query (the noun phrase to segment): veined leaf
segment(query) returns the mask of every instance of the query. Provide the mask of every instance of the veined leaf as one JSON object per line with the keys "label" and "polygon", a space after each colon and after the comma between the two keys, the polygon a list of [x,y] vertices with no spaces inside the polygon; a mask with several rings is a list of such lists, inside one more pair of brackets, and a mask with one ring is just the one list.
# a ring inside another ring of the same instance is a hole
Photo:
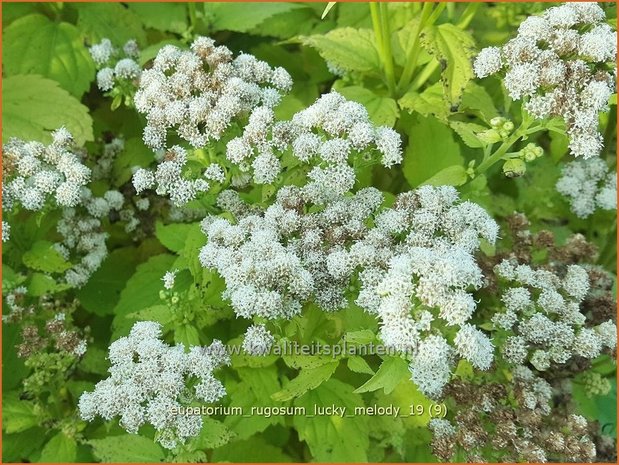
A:
{"label": "veined leaf", "polygon": [[421,43],[438,61],[441,68],[441,79],[446,100],[452,108],[459,105],[463,92],[468,83],[474,76],[471,60],[474,53],[474,41],[471,34],[451,24],[445,24],[426,28]]}
{"label": "veined leaf", "polygon": [[36,75],[14,75],[3,80],[2,93],[3,112],[2,117],[2,136],[5,141],[12,137],[17,137],[26,140],[35,140],[47,143],[51,142],[50,132],[64,125],[70,132],[78,145],[83,145],[85,141],[94,140],[92,127],[93,123],[87,108],[65,90],[59,87],[58,82]]}
{"label": "veined leaf", "polygon": [[354,391],[356,393],[371,392],[382,388],[386,394],[390,394],[403,379],[410,378],[410,375],[407,362],[399,357],[387,357],[382,363],[376,374],[365,383]]}
{"label": "veined leaf", "polygon": [[279,392],[273,394],[271,398],[277,401],[287,401],[300,396],[317,387],[332,376],[336,369],[339,362],[335,361],[313,368],[302,369],[297,377],[295,378]]}
{"label": "veined leaf", "polygon": [[61,22],[52,22],[45,16],[38,14],[32,14],[16,20],[4,31],[3,40],[5,46],[3,54],[3,60],[4,70],[8,76],[24,74],[37,74],[55,80],[65,89],[78,98],[88,89],[95,76],[94,64],[80,37],[78,29],[69,23]]}
{"label": "veined leaf", "polygon": [[138,435],[126,434],[117,436],[110,436],[100,439],[93,439],[87,442],[93,447],[93,452],[94,456],[103,462],[161,462],[164,458],[164,453],[161,447],[151,439]]}

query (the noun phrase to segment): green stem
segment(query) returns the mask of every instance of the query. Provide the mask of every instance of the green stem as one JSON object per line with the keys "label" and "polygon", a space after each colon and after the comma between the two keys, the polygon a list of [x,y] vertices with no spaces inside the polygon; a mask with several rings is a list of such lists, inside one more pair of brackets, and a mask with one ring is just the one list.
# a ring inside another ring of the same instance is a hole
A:
{"label": "green stem", "polygon": [[419,41],[420,35],[425,26],[425,23],[432,9],[432,3],[426,2],[423,6],[420,19],[414,32],[414,40],[409,52],[405,66],[397,86],[398,92],[402,92],[410,83],[418,58],[420,52]]}
{"label": "green stem", "polygon": [[391,95],[395,95],[395,77],[393,61],[393,57],[391,49],[391,39],[388,16],[386,12],[386,5],[373,2],[369,4],[373,27],[380,57],[383,64],[385,75],[385,79]]}
{"label": "green stem", "polygon": [[476,170],[476,175],[482,174],[488,170],[492,166],[503,158],[514,144],[523,137],[527,135],[530,122],[525,116],[522,123],[518,129],[502,143],[496,151],[482,161]]}
{"label": "green stem", "polygon": [[195,31],[197,23],[196,8],[195,3],[193,2],[188,2],[188,12],[192,31]]}

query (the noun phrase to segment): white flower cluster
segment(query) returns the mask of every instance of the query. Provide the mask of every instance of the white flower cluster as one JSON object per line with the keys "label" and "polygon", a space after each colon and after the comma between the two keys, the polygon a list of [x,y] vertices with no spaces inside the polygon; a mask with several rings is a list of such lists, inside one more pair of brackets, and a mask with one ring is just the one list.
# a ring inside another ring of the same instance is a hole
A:
{"label": "white flower cluster", "polygon": [[162,280],[164,284],[164,288],[168,290],[170,290],[174,287],[176,276],[179,270],[177,269],[176,269],[172,271],[167,271],[162,278]]}
{"label": "white flower cluster", "polygon": [[243,350],[248,354],[258,356],[263,356],[268,354],[275,340],[274,336],[267,330],[264,324],[251,325],[247,330],[242,345]]}
{"label": "white flower cluster", "polygon": [[16,204],[21,205],[24,209],[34,211],[41,210],[49,199],[53,198],[56,205],[63,207],[75,207],[80,203],[82,188],[89,182],[91,175],[91,170],[83,164],[79,156],[72,151],[73,138],[65,128],[60,128],[52,133],[53,142],[47,146],[41,143],[33,141],[26,142],[18,139],[12,139],[3,146],[3,183],[2,196],[3,210],[10,211]]}
{"label": "white flower cluster", "polygon": [[141,66],[135,61],[139,58],[140,52],[136,40],[130,40],[123,46],[122,53],[112,45],[111,41],[105,38],[98,44],[94,45],[88,49],[95,64],[99,70],[96,77],[98,88],[102,91],[111,91],[119,82],[132,81],[139,79],[142,72]]}
{"label": "white flower cluster", "polygon": [[115,160],[118,155],[124,151],[125,145],[125,140],[121,137],[115,137],[109,142],[103,144],[102,153],[94,158],[94,165],[92,171],[92,180],[109,179],[112,174],[113,166]]}
{"label": "white flower cluster", "polygon": [[226,155],[229,161],[246,171],[252,168],[254,181],[259,184],[272,183],[282,170],[280,162],[283,153],[290,151],[300,162],[317,165],[307,174],[311,182],[305,186],[306,193],[317,204],[335,198],[351,189],[355,180],[354,170],[349,163],[351,157],[358,156],[371,157],[375,154],[380,154],[382,164],[387,167],[400,163],[402,158],[400,136],[393,129],[386,127],[375,127],[371,122],[367,111],[363,105],[347,100],[336,91],[320,96],[312,105],[294,115],[290,121],[276,121],[272,110],[267,107],[259,107],[252,113],[242,135],[228,141]]}
{"label": "white flower cluster", "polygon": [[154,173],[146,168],[136,168],[132,178],[133,185],[138,195],[147,189],[154,188],[158,195],[168,195],[173,205],[180,207],[193,200],[201,193],[207,191],[210,187],[209,181],[221,182],[225,180],[224,172],[220,165],[216,164],[209,165],[201,178],[193,179],[185,172],[187,164],[187,151],[179,146],[174,146],[165,152],[162,160],[158,165]]}
{"label": "white flower cluster", "polygon": [[615,349],[617,342],[616,325],[610,320],[592,328],[586,326],[586,317],[580,310],[580,304],[589,291],[589,279],[587,270],[579,265],[569,265],[562,277],[551,271],[544,269],[533,269],[529,265],[519,264],[513,260],[506,259],[495,267],[495,272],[501,279],[519,284],[519,286],[508,288],[501,297],[506,310],[494,314],[492,320],[495,326],[505,331],[508,336],[501,348],[504,359],[510,364],[519,365],[529,362],[540,371],[548,370],[552,363],[563,364],[575,356],[593,359],[600,355],[604,348]]}
{"label": "white flower cluster", "polygon": [[182,50],[169,44],[160,49],[151,68],[142,73],[139,89],[134,99],[137,110],[146,115],[147,125],[144,130],[144,143],[153,149],[165,148],[168,128],[177,128],[178,135],[196,148],[204,147],[210,140],[219,140],[236,118],[250,113],[260,105],[271,107],[278,104],[282,93],[290,90],[292,81],[288,73],[282,68],[273,69],[266,63],[248,54],[241,54],[233,59],[232,53],[226,46],[216,46],[212,39],[198,36],[191,45],[191,50]]}
{"label": "white flower cluster", "polygon": [[[363,189],[354,195],[342,195],[319,209],[303,187],[287,186],[278,191],[276,202],[262,213],[251,210],[230,191],[220,199],[220,207],[238,216],[237,225],[223,218],[206,217],[202,228],[209,239],[199,255],[203,266],[217,270],[226,282],[225,298],[229,299],[237,315],[249,318],[256,316],[271,319],[292,317],[300,312],[304,303],[310,299],[327,312],[344,308],[349,304],[346,297],[353,276],[358,268],[361,287],[356,303],[381,319],[381,338],[387,347],[414,354],[412,376],[425,394],[437,396],[450,376],[453,357],[457,354],[481,369],[489,369],[493,356],[493,347],[486,335],[467,323],[477,306],[468,289],[482,286],[482,274],[473,255],[480,245],[480,237],[492,243],[497,239],[498,226],[481,207],[470,202],[459,202],[455,188],[426,186],[398,196],[393,208],[379,210],[383,196],[374,188]],[[450,325],[460,326],[453,348],[440,336],[422,342],[421,333],[430,331],[434,316],[431,309],[438,309],[438,316]],[[375,227],[366,226],[372,218]]]}
{"label": "white flower cluster", "polygon": [[616,33],[607,23],[603,9],[595,2],[572,2],[547,9],[541,16],[531,16],[520,25],[517,36],[501,47],[489,47],[482,50],[474,62],[474,69],[477,76],[482,78],[505,69],[504,85],[514,100],[525,99],[525,108],[537,118],[559,117],[565,121],[570,139],[570,150],[573,155],[588,158],[599,155],[603,145],[602,137],[598,130],[598,114],[608,109],[608,101],[615,88],[617,41]]}
{"label": "white flower cluster", "polygon": [[587,160],[577,160],[565,165],[562,170],[562,175],[556,185],[557,191],[568,199],[572,212],[582,219],[592,215],[596,209],[611,210],[617,210],[617,176],[615,172],[610,172],[605,161],[600,158],[594,158]]}
{"label": "white flower cluster", "polygon": [[161,327],[158,323],[148,321],[135,323],[128,337],[122,337],[111,344],[109,350],[110,376],[96,385],[94,391],[82,394],[78,405],[81,417],[90,422],[98,415],[107,421],[119,415],[121,426],[130,433],[136,434],[141,426],[150,423],[158,432],[158,440],[163,447],[171,449],[188,438],[199,435],[202,427],[202,417],[197,415],[185,415],[179,410],[183,405],[182,400],[188,388],[187,383],[193,379],[197,382],[194,388],[195,397],[205,402],[214,402],[225,396],[225,389],[222,383],[214,377],[213,371],[222,365],[229,364],[229,357],[223,344],[217,340],[207,347],[193,346],[186,352],[182,344],[170,347],[161,340]]}

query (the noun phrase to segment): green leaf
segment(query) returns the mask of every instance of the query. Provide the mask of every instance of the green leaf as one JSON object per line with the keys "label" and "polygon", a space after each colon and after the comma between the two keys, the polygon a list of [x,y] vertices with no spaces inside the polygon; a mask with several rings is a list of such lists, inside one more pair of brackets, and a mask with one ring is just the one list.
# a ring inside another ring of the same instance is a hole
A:
{"label": "green leaf", "polygon": [[74,438],[68,436],[62,432],[60,432],[53,436],[50,440],[43,448],[39,461],[49,463],[62,463],[75,462],[77,455],[77,444]]}
{"label": "green leaf", "polygon": [[460,107],[461,110],[468,110],[479,114],[483,120],[489,123],[491,119],[499,115],[499,113],[495,106],[491,96],[485,89],[485,88],[472,81],[468,83],[462,96],[462,101]]}
{"label": "green leaf", "polygon": [[[306,408],[306,415],[295,415],[292,420],[301,440],[305,441],[309,447],[314,461],[321,462],[366,462],[369,445],[369,430],[367,416],[355,414],[355,408],[363,408],[364,404],[360,395],[354,393],[352,386],[332,378],[316,389],[295,400],[293,405]],[[334,406],[345,407],[348,415],[343,417],[337,416],[313,415],[314,407],[329,407]]]}
{"label": "green leaf", "polygon": [[344,336],[344,340],[347,344],[360,345],[365,345],[371,342],[376,341],[376,336],[373,331],[367,329],[362,330],[354,331],[347,332]]}
{"label": "green leaf", "polygon": [[122,47],[127,41],[133,39],[142,44],[146,42],[146,36],[141,23],[140,17],[121,3],[80,3],[78,9],[78,20],[77,25],[89,38],[92,43],[99,42],[104,38],[110,39],[113,44],[118,47]]}
{"label": "green leaf", "polygon": [[30,268],[49,273],[58,273],[63,272],[71,267],[71,263],[65,260],[63,256],[54,248],[52,243],[47,241],[36,241],[30,250],[24,253],[22,259],[24,264]]}
{"label": "green leaf", "polygon": [[103,316],[112,313],[119,300],[121,292],[129,279],[135,271],[137,263],[137,252],[135,248],[129,247],[115,250],[108,255],[98,270],[94,272],[87,283],[77,292],[77,296],[84,308],[90,312]]}
{"label": "green leaf", "polygon": [[247,4],[237,3],[205,3],[204,8],[205,12],[209,18],[212,31],[226,30],[238,32],[247,32],[260,24],[267,19],[275,15],[303,7],[300,5],[296,5],[292,3],[273,3],[253,3],[249,9]]}
{"label": "green leaf", "polygon": [[382,363],[376,374],[365,383],[354,391],[355,393],[359,393],[375,391],[382,388],[385,394],[390,394],[401,381],[406,378],[410,378],[410,374],[407,362],[399,357],[387,357]]}
{"label": "green leaf", "polygon": [[7,141],[10,137],[17,137],[26,140],[35,140],[47,143],[51,142],[51,136],[49,132],[58,128],[64,126],[71,132],[77,145],[83,145],[85,141],[94,140],[92,128],[93,123],[87,108],[65,90],[59,87],[58,82],[36,75],[16,75],[3,79],[2,94],[3,111],[2,116],[2,138]]}
{"label": "green leaf", "polygon": [[444,185],[459,186],[465,184],[468,178],[466,170],[462,165],[453,165],[443,169],[422,183],[424,185],[428,185],[439,186]]}
{"label": "green leaf", "polygon": [[2,454],[2,459],[4,463],[22,463],[33,462],[31,456],[40,452],[46,437],[46,432],[43,428],[35,427],[19,433],[3,435]]}
{"label": "green leaf", "polygon": [[5,392],[20,385],[22,380],[30,371],[24,364],[24,360],[18,357],[15,348],[16,345],[22,342],[21,329],[18,325],[12,324],[3,324],[2,331],[2,390]]}
{"label": "green leaf", "polygon": [[98,347],[88,347],[86,353],[77,366],[86,373],[90,373],[105,377],[108,372],[109,364],[107,358],[107,351],[104,350]]}
{"label": "green leaf", "polygon": [[22,400],[17,392],[8,392],[3,396],[2,403],[2,426],[6,433],[16,433],[24,431],[39,424],[40,417],[33,402],[26,400]]}
{"label": "green leaf", "polygon": [[183,3],[173,3],[169,2],[161,3],[156,2],[142,3],[132,2],[128,4],[129,9],[137,15],[145,26],[163,31],[167,31],[181,34],[185,32],[188,26],[187,19],[187,6]]}
{"label": "green leaf", "polygon": [[413,188],[418,186],[445,168],[454,165],[463,165],[459,144],[454,141],[451,129],[432,117],[425,118],[418,116],[411,123],[409,130],[409,144],[406,150],[403,166],[404,176]]}
{"label": "green leaf", "polygon": [[234,433],[229,430],[223,423],[211,418],[203,418],[203,425],[199,435],[195,439],[191,440],[195,448],[202,449],[211,449],[220,447],[223,445],[228,443],[234,437]]}
{"label": "green leaf", "polygon": [[113,185],[119,187],[128,182],[132,176],[132,168],[136,166],[143,167],[147,167],[154,159],[154,155],[151,149],[146,147],[141,137],[134,137],[126,140],[123,151],[114,160],[112,168]]}
{"label": "green leaf", "polygon": [[41,273],[32,273],[30,281],[28,285],[28,293],[33,296],[37,297],[62,291],[70,288],[69,284],[61,284],[48,275]]}
{"label": "green leaf", "polygon": [[154,305],[154,306],[131,313],[125,316],[129,319],[136,321],[154,321],[158,322],[164,326],[170,323],[174,320],[174,315],[170,309],[167,305]]}
{"label": "green leaf", "polygon": [[200,345],[200,337],[197,329],[192,325],[188,324],[184,324],[175,328],[174,335],[174,339],[176,344],[183,344],[187,348]]}
{"label": "green leaf", "polygon": [[280,391],[271,396],[272,399],[278,401],[286,401],[301,396],[307,392],[314,389],[327,380],[332,376],[340,362],[334,361],[315,368],[302,369],[297,377],[292,380]]}
{"label": "green leaf", "polygon": [[211,462],[249,463],[284,463],[293,461],[291,457],[283,452],[281,448],[268,444],[265,440],[260,437],[253,437],[245,440],[235,441],[217,449],[213,453]]}
{"label": "green leaf", "polygon": [[469,147],[474,148],[483,148],[486,144],[477,135],[477,133],[482,132],[489,128],[473,123],[469,123],[460,121],[450,121],[450,125],[462,139],[465,144]]}
{"label": "green leaf", "polygon": [[155,234],[158,240],[168,249],[174,252],[180,252],[184,247],[188,236],[191,230],[196,228],[196,224],[199,229],[199,225],[198,223],[192,224],[174,223],[166,225],[159,221],[156,224]]}
{"label": "green leaf", "polygon": [[413,91],[409,91],[398,100],[400,108],[413,112],[417,112],[424,116],[433,116],[442,121],[446,121],[450,113],[447,105],[443,97],[443,90],[440,83],[435,83],[427,88],[421,93]]}
{"label": "green leaf", "polygon": [[290,355],[283,355],[283,360],[290,368],[297,369],[315,368],[321,366],[330,362],[335,361],[333,357],[329,355],[313,355],[294,354]]}
{"label": "green leaf", "polygon": [[350,370],[356,373],[359,373],[373,375],[376,373],[374,371],[362,357],[358,356],[352,356],[347,359],[347,365]]}
{"label": "green leaf", "polygon": [[377,125],[393,127],[399,115],[398,107],[394,99],[387,97],[382,97],[363,87],[357,86],[352,86],[335,89],[348,99],[358,102],[365,106],[373,123]]}
{"label": "green leaf", "polygon": [[375,46],[374,34],[371,30],[365,29],[343,28],[337,28],[324,35],[303,36],[298,39],[305,45],[315,48],[325,60],[347,71],[354,71],[364,73],[371,73],[378,74],[380,67],[380,62],[378,53]]}
{"label": "green leaf", "polygon": [[421,43],[438,61],[441,68],[441,81],[443,85],[445,98],[451,107],[455,107],[459,105],[465,87],[474,76],[471,59],[475,52],[474,48],[475,43],[470,33],[459,28],[452,24],[446,23],[438,26],[426,27]]}
{"label": "green leaf", "polygon": [[151,439],[137,435],[125,434],[127,435],[110,436],[100,439],[93,439],[86,442],[93,447],[93,453],[96,458],[104,462],[119,462],[123,463],[132,462],[160,462],[164,460],[165,455],[161,447]]}
{"label": "green leaf", "polygon": [[[261,369],[245,368],[237,368],[236,370],[242,382],[227,388],[231,399],[230,406],[242,408],[244,412],[250,412],[252,407],[276,406],[271,399],[271,395],[280,390],[277,368],[272,365]],[[282,416],[274,416],[268,417],[261,415],[231,415],[225,418],[224,423],[238,435],[239,439],[246,439],[264,430],[268,427],[282,422]]]}
{"label": "green leaf", "polygon": [[[400,415],[407,427],[426,427],[430,419],[430,405],[434,403],[422,394],[418,389],[416,385],[408,379],[403,379],[390,394],[386,394],[382,391],[377,391],[376,396],[376,405],[384,407],[399,407],[401,411]],[[421,415],[410,415],[411,410],[411,406],[416,406],[419,405],[423,407]]]}
{"label": "green leaf", "polygon": [[197,280],[202,280],[203,268],[198,257],[201,249],[207,243],[207,239],[202,231],[199,223],[193,223],[187,235],[184,246],[178,255],[185,259],[192,276]]}
{"label": "green leaf", "polygon": [[65,89],[78,98],[88,89],[95,76],[95,66],[87,50],[82,41],[76,26],[63,22],[52,22],[45,16],[38,14],[33,14],[21,18],[15,21],[4,31],[3,40],[5,47],[3,51],[4,70],[8,76],[23,74],[37,74],[55,80]]}

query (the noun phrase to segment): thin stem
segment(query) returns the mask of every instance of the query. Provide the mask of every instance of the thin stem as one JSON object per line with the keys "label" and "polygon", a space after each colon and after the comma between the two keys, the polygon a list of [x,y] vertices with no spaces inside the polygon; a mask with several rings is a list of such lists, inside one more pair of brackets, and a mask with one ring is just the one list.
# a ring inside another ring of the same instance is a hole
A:
{"label": "thin stem", "polygon": [[196,6],[194,2],[188,2],[188,12],[192,31],[195,31],[197,23],[196,8]]}
{"label": "thin stem", "polygon": [[401,92],[409,85],[415,68],[416,68],[418,57],[420,52],[419,41],[420,35],[425,26],[425,23],[432,9],[432,3],[426,2],[423,6],[420,19],[414,32],[414,39],[408,55],[406,63],[398,83],[398,91]]}
{"label": "thin stem", "polygon": [[372,21],[380,56],[384,68],[385,78],[390,94],[395,96],[395,76],[393,60],[393,56],[391,48],[391,34],[389,20],[386,7],[383,3],[378,3],[372,2],[370,6]]}
{"label": "thin stem", "polygon": [[509,150],[519,139],[528,134],[529,126],[531,122],[525,116],[521,125],[516,131],[502,143],[496,151],[482,161],[475,171],[477,175],[481,174],[488,170],[492,166],[500,160],[507,154]]}

